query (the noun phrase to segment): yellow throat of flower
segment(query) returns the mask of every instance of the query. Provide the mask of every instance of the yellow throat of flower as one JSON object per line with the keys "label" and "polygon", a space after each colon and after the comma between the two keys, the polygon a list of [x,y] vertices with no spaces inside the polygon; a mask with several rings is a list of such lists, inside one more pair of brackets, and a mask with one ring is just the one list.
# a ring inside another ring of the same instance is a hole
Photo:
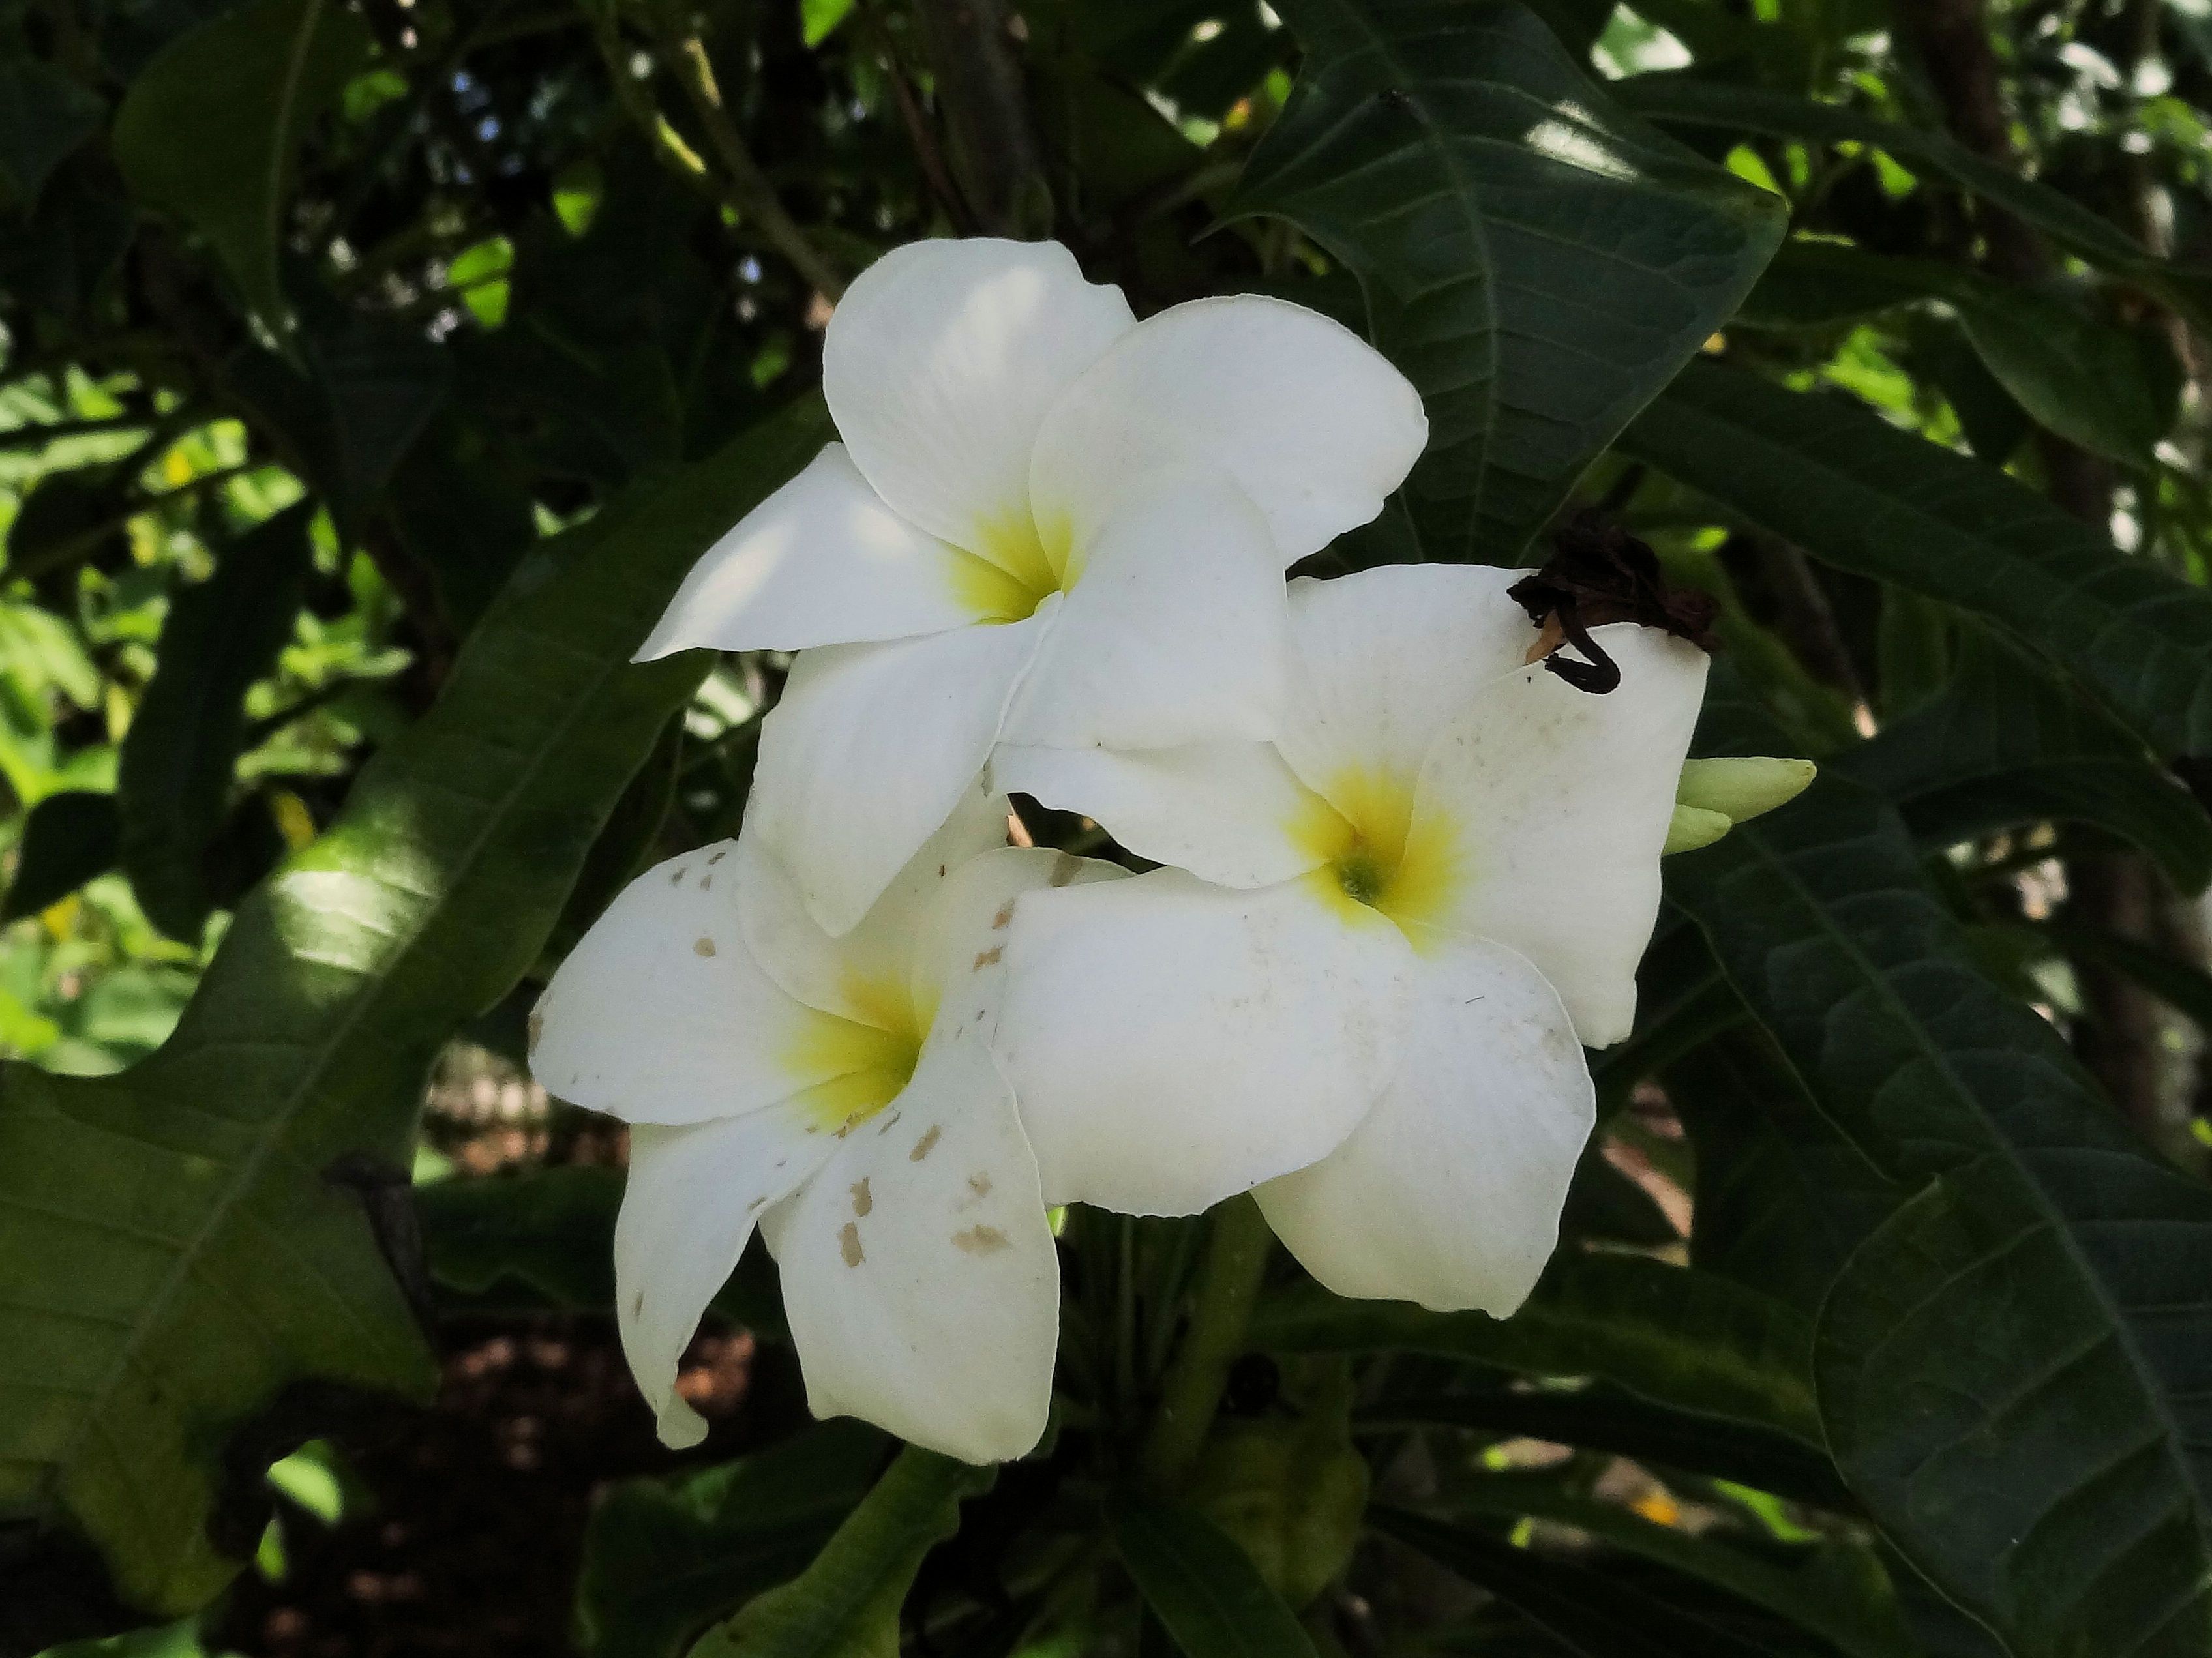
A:
{"label": "yellow throat of flower", "polygon": [[929,1022],[904,984],[848,975],[844,987],[848,1000],[860,1017],[850,1018],[817,1011],[791,1045],[785,1060],[797,1075],[829,1078],[805,1090],[797,1101],[808,1117],[811,1130],[843,1135],[883,1110],[904,1090],[916,1066]]}
{"label": "yellow throat of flower", "polygon": [[1025,619],[1053,592],[1070,591],[1080,575],[1080,561],[1073,550],[1072,525],[1063,515],[1051,515],[1041,524],[1025,501],[1002,515],[980,525],[967,550],[970,556],[958,572],[961,596],[985,623],[1003,623]]}
{"label": "yellow throat of flower", "polygon": [[1306,878],[1318,894],[1352,920],[1366,912],[1378,913],[1395,924],[1419,946],[1447,916],[1461,879],[1449,824],[1437,813],[1426,813],[1416,825],[1413,782],[1373,768],[1350,766],[1328,780],[1325,793],[1308,796],[1291,829],[1295,843],[1324,861]]}

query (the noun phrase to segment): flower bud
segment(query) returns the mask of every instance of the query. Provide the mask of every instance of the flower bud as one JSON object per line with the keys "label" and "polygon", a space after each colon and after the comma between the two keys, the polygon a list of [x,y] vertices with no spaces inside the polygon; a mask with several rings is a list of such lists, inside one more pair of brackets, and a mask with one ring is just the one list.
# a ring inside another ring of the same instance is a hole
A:
{"label": "flower bud", "polygon": [[1676,797],[1681,805],[1720,814],[1734,823],[1741,823],[1781,806],[1803,791],[1816,775],[1816,767],[1809,760],[1761,756],[1698,759],[1684,762]]}
{"label": "flower bud", "polygon": [[1723,813],[1679,804],[1673,810],[1667,837],[1662,850],[1662,856],[1693,850],[1720,840],[1733,826],[1733,821]]}

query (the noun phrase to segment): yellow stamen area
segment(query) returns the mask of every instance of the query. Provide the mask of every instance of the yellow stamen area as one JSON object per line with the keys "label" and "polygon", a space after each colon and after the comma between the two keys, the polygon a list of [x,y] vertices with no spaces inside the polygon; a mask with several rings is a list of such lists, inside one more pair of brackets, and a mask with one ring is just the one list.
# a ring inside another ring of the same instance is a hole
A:
{"label": "yellow stamen area", "polygon": [[848,1000],[861,1017],[853,1019],[814,1010],[787,1048],[784,1062],[799,1075],[827,1078],[804,1090],[794,1100],[813,1128],[842,1135],[880,1112],[904,1090],[916,1066],[925,1029],[903,985],[871,981],[849,974],[843,987]]}
{"label": "yellow stamen area", "polygon": [[1431,810],[1416,824],[1412,780],[1367,768],[1350,767],[1328,780],[1324,793],[1308,796],[1290,827],[1294,842],[1324,862],[1306,878],[1316,891],[1352,920],[1364,909],[1379,912],[1397,925],[1419,948],[1433,937],[1429,929],[1448,919],[1462,881],[1452,827],[1443,815]]}
{"label": "yellow stamen area", "polygon": [[975,568],[964,562],[954,576],[959,594],[984,623],[1006,623],[1027,618],[1051,592],[1071,589],[1079,574],[1079,561],[1073,559],[1072,526],[1063,515],[1051,515],[1041,525],[1024,502],[999,516],[980,523],[966,546]]}

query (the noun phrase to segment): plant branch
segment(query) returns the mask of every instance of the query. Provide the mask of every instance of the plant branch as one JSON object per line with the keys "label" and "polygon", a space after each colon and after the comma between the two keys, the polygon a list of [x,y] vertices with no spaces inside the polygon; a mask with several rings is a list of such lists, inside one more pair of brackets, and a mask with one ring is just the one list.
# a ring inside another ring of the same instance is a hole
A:
{"label": "plant branch", "polygon": [[741,216],[751,221],[769,240],[815,289],[834,302],[843,292],[844,280],[783,207],[772,184],[750,152],[722,100],[708,52],[699,35],[676,27],[665,4],[656,9],[656,46],[663,60],[684,91],[722,169],[724,192],[730,204]]}
{"label": "plant branch", "polygon": [[1228,1199],[1211,1212],[1210,1230],[1192,1321],[1164,1382],[1162,1400],[1145,1448],[1143,1463],[1146,1477],[1157,1489],[1170,1490],[1178,1485],[1197,1457],[1214,1418],[1233,1363],[1240,1353],[1274,1240],[1255,1200],[1248,1193]]}
{"label": "plant branch", "polygon": [[1003,0],[917,0],[915,12],[933,70],[961,193],[983,232],[1031,240],[1050,234],[1054,218],[1052,193],[1014,47],[1013,22]]}

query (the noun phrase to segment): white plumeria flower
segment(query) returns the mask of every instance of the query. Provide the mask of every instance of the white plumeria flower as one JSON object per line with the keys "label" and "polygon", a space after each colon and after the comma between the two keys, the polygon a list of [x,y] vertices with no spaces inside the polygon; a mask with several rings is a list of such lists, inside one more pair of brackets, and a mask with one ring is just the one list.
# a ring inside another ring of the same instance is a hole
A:
{"label": "white plumeria flower", "polygon": [[1005,847],[1005,802],[975,798],[929,841],[855,927],[833,940],[806,915],[791,880],[750,834],[663,863],[628,886],[562,964],[532,1017],[532,1069],[550,1093],[631,1123],[629,1174],[615,1234],[618,1327],[628,1360],[669,1445],[698,1443],[706,1424],[676,1391],[678,1362],[707,1305],[734,1267],[757,1222],[781,1265],[786,1310],[815,1413],[860,1415],[912,1442],[977,1464],[1021,1455],[1035,1445],[1046,1423],[1058,1332],[1059,1269],[1033,1156],[986,1040],[1001,990],[1003,944],[1016,896],[1024,890],[1120,876],[1111,866],[1047,851]]}
{"label": "white plumeria flower", "polygon": [[1062,246],[982,240],[920,241],[890,252],[854,282],[827,325],[823,387],[842,440],[732,529],[693,568],[639,658],[690,648],[804,650],[762,738],[750,825],[797,875],[810,912],[833,934],[850,927],[979,776],[994,743],[1146,750],[1272,735],[1281,700],[1285,568],[1376,513],[1425,446],[1427,427],[1414,389],[1363,340],[1315,312],[1257,295],[1197,300],[1137,324],[1118,288],[1087,283]]}
{"label": "white plumeria flower", "polygon": [[1011,928],[1009,988],[996,1039],[1039,1160],[1046,1199],[1139,1213],[1188,1213],[1252,1187],[1279,1236],[1321,1282],[1337,1292],[1508,1314],[1523,1299],[1553,1248],[1565,1187],[1594,1120],[1593,1090],[1579,1047],[1618,1042],[1633,1023],[1635,968],[1656,918],[1660,855],[1705,678],[1706,656],[1692,645],[1631,623],[1592,630],[1624,676],[1611,695],[1589,695],[1526,659],[1539,631],[1504,591],[1523,572],[1402,565],[1291,588],[1297,710],[1276,746],[1224,744],[1144,756],[1001,749],[994,780],[1092,816],[1137,854],[1172,865],[1113,886],[1024,896]]}

